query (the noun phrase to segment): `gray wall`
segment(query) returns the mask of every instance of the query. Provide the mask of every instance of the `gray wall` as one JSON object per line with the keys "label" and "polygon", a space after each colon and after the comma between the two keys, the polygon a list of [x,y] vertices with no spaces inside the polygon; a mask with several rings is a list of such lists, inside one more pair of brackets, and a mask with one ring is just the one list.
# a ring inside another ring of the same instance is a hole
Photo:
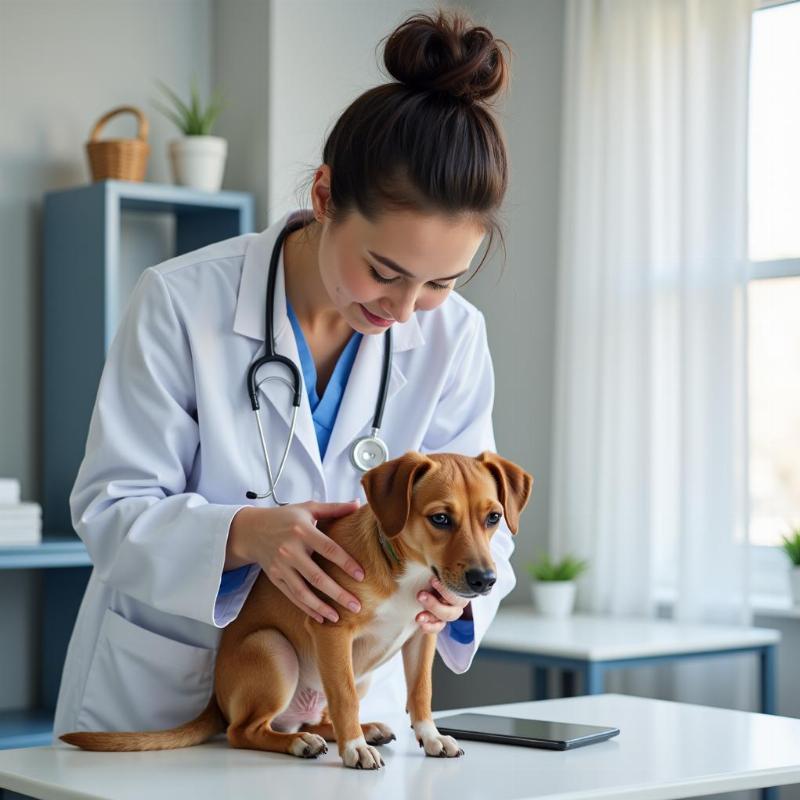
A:
{"label": "gray wall", "polygon": [[[212,0],[69,0],[0,0],[0,100],[2,104],[0,134],[0,373],[2,377],[0,403],[0,475],[21,478],[24,500],[38,500],[39,485],[38,465],[40,308],[38,295],[41,266],[40,217],[43,192],[89,182],[90,176],[84,146],[95,123],[105,112],[118,105],[133,104],[149,116],[151,153],[147,181],[170,182],[165,141],[176,136],[176,128],[150,105],[150,97],[160,97],[155,82],[156,77],[175,87],[187,86],[191,75],[196,73],[201,91],[207,92],[212,68]],[[133,135],[135,119],[126,114],[109,122],[102,138]]]}
{"label": "gray wall", "polygon": [[[161,96],[154,79],[159,78],[174,88],[188,87],[192,74],[196,75],[201,93],[209,91],[213,62],[213,8],[210,0],[0,0],[0,299],[0,476],[21,479],[23,500],[40,502],[40,329],[41,221],[42,195],[47,191],[82,184],[91,180],[84,146],[96,121],[108,110],[127,103],[140,107],[149,118],[151,151],[147,181],[170,182],[165,143],[177,134],[175,127],[151,106],[150,99]],[[37,653],[35,649],[39,575],[38,571],[1,571],[0,576],[0,607],[14,610],[1,616],[0,710],[35,703]],[[125,218],[123,231],[124,257],[142,264],[157,263],[170,251],[169,224],[157,218]],[[106,138],[134,135],[134,117],[127,115],[111,120],[102,135]]]}
{"label": "gray wall", "polygon": [[269,155],[270,96],[273,74],[270,66],[274,27],[271,22],[273,3],[265,0],[215,0],[213,7],[213,31],[214,45],[212,63],[213,85],[225,94],[227,104],[213,132],[228,139],[229,154],[224,177],[223,189],[251,191],[255,196],[255,229],[260,230],[267,226],[268,188],[271,182]]}

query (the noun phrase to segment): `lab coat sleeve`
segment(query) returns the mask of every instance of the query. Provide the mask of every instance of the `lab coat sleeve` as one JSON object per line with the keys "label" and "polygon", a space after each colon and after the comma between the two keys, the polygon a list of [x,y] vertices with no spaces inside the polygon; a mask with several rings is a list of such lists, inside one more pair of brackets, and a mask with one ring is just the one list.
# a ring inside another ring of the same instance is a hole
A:
{"label": "lab coat sleeve", "polygon": [[237,616],[259,573],[258,565],[248,565],[243,581],[220,593],[227,540],[232,518],[245,504],[213,504],[197,493],[185,489],[200,444],[191,353],[186,332],[174,309],[163,276],[153,268],[146,269],[132,292],[125,314],[107,354],[90,423],[86,451],[69,499],[73,526],[85,544],[98,577],[116,589],[162,611],[223,628]]}
{"label": "lab coat sleeve", "polygon": [[[420,448],[420,452],[453,452],[475,457],[485,450],[496,452],[492,420],[494,393],[494,376],[483,314],[476,310],[471,330],[465,334],[465,345],[451,363],[450,374]],[[513,590],[517,580],[509,560],[515,546],[504,517],[490,541],[490,549],[495,563],[497,580],[490,594],[470,600],[472,612],[472,639],[468,635],[469,624],[462,620],[453,628],[450,623],[437,636],[437,650],[448,668],[459,675],[468,670],[483,637],[495,615],[501,600]]]}

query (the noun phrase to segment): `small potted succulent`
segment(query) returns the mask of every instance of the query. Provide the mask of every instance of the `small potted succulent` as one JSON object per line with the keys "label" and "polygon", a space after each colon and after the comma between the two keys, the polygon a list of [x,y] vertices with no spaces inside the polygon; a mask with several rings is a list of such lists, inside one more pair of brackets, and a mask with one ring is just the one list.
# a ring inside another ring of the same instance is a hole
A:
{"label": "small potted succulent", "polygon": [[554,618],[565,618],[570,616],[574,607],[576,588],[575,579],[588,568],[588,563],[568,555],[559,562],[551,562],[548,555],[544,554],[538,561],[525,565],[533,581],[531,586],[533,602],[536,610],[543,616]]}
{"label": "small potted succulent", "polygon": [[800,606],[800,528],[796,528],[789,537],[783,536],[783,542],[782,546],[789,558],[791,563],[790,572],[790,581],[793,600],[794,605]]}
{"label": "small potted succulent", "polygon": [[191,92],[191,102],[188,106],[163,82],[159,81],[163,90],[173,103],[175,109],[165,107],[154,100],[152,104],[177,126],[184,136],[169,142],[169,152],[174,182],[179,185],[210,192],[218,191],[221,187],[227,153],[227,140],[210,134],[215,122],[222,108],[221,96],[216,91],[207,107],[202,106],[196,84],[193,78]]}

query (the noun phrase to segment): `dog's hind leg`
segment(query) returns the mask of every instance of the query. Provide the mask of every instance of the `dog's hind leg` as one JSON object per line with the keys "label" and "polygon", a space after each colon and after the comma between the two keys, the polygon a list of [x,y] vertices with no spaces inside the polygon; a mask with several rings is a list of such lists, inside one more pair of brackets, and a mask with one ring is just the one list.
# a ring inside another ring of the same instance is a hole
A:
{"label": "dog's hind leg", "polygon": [[[368,745],[382,745],[396,739],[395,733],[384,723],[376,722],[361,723],[361,728]],[[305,723],[301,726],[301,730],[316,734],[331,742],[336,741],[336,737],[327,706],[323,710],[321,719],[318,724]],[[356,688],[359,700],[363,699],[370,685],[371,675],[368,673],[357,681]]]}
{"label": "dog's hind leg", "polygon": [[218,701],[229,724],[226,737],[233,747],[285,753],[300,757],[311,758],[328,751],[325,741],[321,736],[306,732],[286,733],[273,730],[270,724],[290,703],[297,687],[299,672],[297,655],[292,645],[278,630],[269,628],[252,632],[224,654],[219,652],[225,662],[217,664],[216,690]]}

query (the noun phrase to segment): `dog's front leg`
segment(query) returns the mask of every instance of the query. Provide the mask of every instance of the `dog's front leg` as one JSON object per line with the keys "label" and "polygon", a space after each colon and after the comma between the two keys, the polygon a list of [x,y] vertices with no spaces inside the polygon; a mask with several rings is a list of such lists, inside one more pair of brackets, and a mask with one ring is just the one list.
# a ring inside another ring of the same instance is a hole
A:
{"label": "dog's front leg", "polygon": [[376,748],[366,742],[359,720],[359,700],[354,677],[352,653],[352,632],[344,627],[320,625],[312,627],[317,666],[323,685],[340,755],[346,766],[361,769],[377,769],[384,765],[384,761]]}
{"label": "dog's front leg", "polygon": [[436,634],[428,633],[418,630],[404,644],[402,648],[403,660],[407,686],[407,708],[415,734],[420,746],[424,748],[426,755],[438,757],[458,757],[465,754],[453,737],[440,734],[433,720],[431,711],[432,691],[432,670],[436,647]]}

